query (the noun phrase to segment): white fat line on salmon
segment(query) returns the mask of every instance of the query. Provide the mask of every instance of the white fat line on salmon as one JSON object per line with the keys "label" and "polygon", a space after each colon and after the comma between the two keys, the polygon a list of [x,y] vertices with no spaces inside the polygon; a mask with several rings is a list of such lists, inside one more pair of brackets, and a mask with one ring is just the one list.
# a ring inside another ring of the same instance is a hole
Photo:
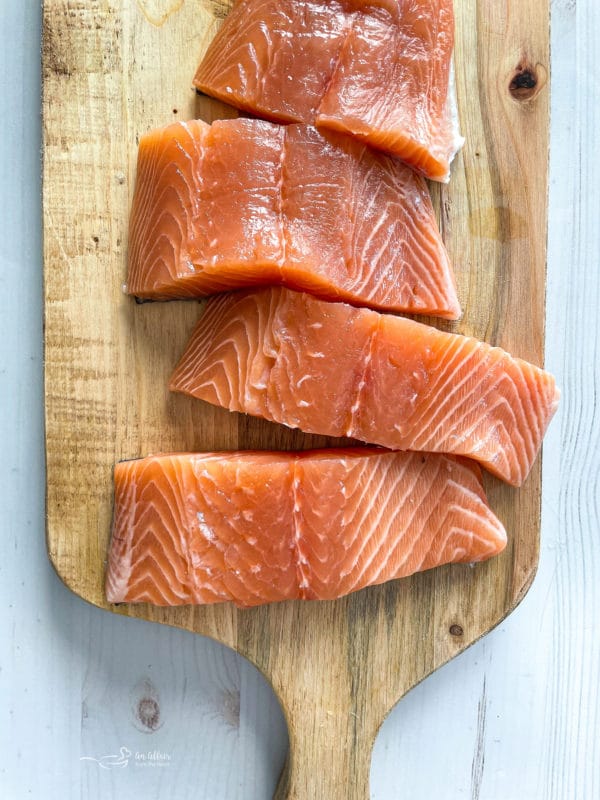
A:
{"label": "white fat line on salmon", "polygon": [[371,335],[368,345],[368,352],[366,354],[356,392],[356,398],[350,410],[350,416],[346,430],[345,435],[349,437],[354,436],[354,427],[355,417],[360,407],[363,392],[367,384],[367,374],[368,368],[372,360],[379,331],[380,330],[381,320],[379,320],[377,326]]}
{"label": "white fat line on salmon", "polygon": [[306,380],[310,379],[311,376],[307,374],[304,375],[304,376],[297,381],[296,382],[296,386],[299,388]]}
{"label": "white fat line on salmon", "polygon": [[292,481],[292,491],[293,511],[292,515],[294,528],[293,533],[293,543],[297,558],[296,563],[296,568],[298,580],[298,585],[301,590],[309,588],[309,580],[305,569],[308,565],[308,560],[301,550],[300,541],[301,537],[302,517],[299,493],[301,486],[300,478],[297,474],[298,457],[291,463]]}
{"label": "white fat line on salmon", "polygon": [[196,515],[199,524],[199,528],[201,533],[207,541],[211,542],[215,541],[216,537],[214,532],[210,526],[206,523],[204,515],[202,511],[198,511]]}
{"label": "white fat line on salmon", "polygon": [[281,258],[277,261],[277,265],[280,275],[283,276],[283,267],[287,259],[287,243],[285,219],[285,204],[284,181],[284,167],[286,148],[287,130],[284,126],[282,130],[281,143],[281,150],[279,162],[279,168],[280,174],[279,176],[277,190],[279,198],[279,221],[281,248]]}

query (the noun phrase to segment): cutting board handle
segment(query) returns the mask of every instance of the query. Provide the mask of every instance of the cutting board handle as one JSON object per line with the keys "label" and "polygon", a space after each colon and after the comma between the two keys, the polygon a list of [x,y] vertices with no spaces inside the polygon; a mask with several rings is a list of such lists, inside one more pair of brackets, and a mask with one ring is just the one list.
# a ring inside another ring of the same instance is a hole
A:
{"label": "cutting board handle", "polygon": [[290,748],[275,795],[275,800],[368,800],[370,796],[369,787],[370,767],[373,743],[384,714],[375,712],[376,701],[371,708],[361,692],[353,692],[351,696],[342,697],[336,680],[325,680],[318,705],[308,690],[301,696],[297,696],[292,704],[283,703],[288,725]]}

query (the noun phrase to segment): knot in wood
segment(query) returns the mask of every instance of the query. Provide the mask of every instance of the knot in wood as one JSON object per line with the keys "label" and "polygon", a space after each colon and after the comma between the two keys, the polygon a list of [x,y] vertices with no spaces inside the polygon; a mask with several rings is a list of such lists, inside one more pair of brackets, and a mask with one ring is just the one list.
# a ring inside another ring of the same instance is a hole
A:
{"label": "knot in wood", "polygon": [[160,720],[160,710],[158,702],[153,698],[149,697],[145,697],[139,700],[137,711],[137,715],[140,722],[144,727],[152,731],[156,730],[158,728]]}
{"label": "knot in wood", "polygon": [[514,99],[521,101],[530,100],[539,90],[539,78],[536,66],[532,65],[526,60],[522,60],[517,66],[509,84],[509,92]]}

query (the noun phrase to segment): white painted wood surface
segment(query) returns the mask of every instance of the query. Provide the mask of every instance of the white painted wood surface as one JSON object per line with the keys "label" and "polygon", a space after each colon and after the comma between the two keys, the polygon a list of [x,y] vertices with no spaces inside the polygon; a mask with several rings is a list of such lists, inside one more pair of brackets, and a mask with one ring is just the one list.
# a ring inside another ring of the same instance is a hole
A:
{"label": "white painted wood surface", "polygon": [[[39,2],[3,0],[0,33],[1,130],[0,145],[0,419],[3,454],[0,470],[0,798],[96,800],[269,798],[286,751],[285,725],[270,690],[253,668],[222,646],[191,634],[104,614],[71,596],[48,567],[43,536],[43,492],[40,214],[39,209]],[[414,690],[389,716],[376,743],[371,776],[372,798],[518,800],[594,800],[600,796],[600,627],[599,412],[600,198],[597,136],[600,99],[596,53],[600,52],[600,5],[594,0],[553,0],[552,135],[546,364],[563,387],[563,403],[545,444],[542,549],[538,577],[522,605],[502,626]]]}

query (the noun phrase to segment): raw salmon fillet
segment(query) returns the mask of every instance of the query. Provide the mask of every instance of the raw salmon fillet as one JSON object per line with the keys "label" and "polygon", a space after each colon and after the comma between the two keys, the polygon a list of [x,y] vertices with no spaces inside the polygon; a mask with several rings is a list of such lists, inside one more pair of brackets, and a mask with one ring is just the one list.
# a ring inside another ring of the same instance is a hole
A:
{"label": "raw salmon fillet", "polygon": [[128,293],[147,299],[185,298],[259,284],[283,284],[327,298],[396,311],[434,314],[453,319],[461,315],[452,270],[435,221],[432,205],[424,180],[400,162],[340,134],[323,134],[306,125],[281,126],[258,120],[237,120],[179,123],[149,133],[140,142],[136,188],[130,222]]}
{"label": "raw salmon fillet", "polygon": [[464,140],[459,136],[452,76],[452,53],[454,45],[454,21],[452,0],[342,0],[238,0],[215,37],[193,79],[197,89],[255,115],[281,122],[306,122],[317,126],[346,132],[402,159],[427,177],[439,181],[448,181],[450,162]]}
{"label": "raw salmon fillet", "polygon": [[106,581],[106,595],[109,602],[148,602],[158,605],[205,604],[232,601],[242,608],[285,599],[334,599],[364,587],[451,562],[477,562],[499,553],[506,546],[505,530],[488,506],[477,465],[449,457],[358,448],[298,453],[254,452],[161,455],[118,464],[115,468],[115,495],[114,518]]}
{"label": "raw salmon fillet", "polygon": [[526,479],[560,397],[552,375],[499,349],[470,337],[444,332],[411,320],[337,303],[329,303],[278,287],[254,292],[234,293],[211,298],[172,377],[169,388],[232,410],[255,415],[312,433],[351,437],[393,449],[450,453],[474,458],[495,475],[516,486]]}

